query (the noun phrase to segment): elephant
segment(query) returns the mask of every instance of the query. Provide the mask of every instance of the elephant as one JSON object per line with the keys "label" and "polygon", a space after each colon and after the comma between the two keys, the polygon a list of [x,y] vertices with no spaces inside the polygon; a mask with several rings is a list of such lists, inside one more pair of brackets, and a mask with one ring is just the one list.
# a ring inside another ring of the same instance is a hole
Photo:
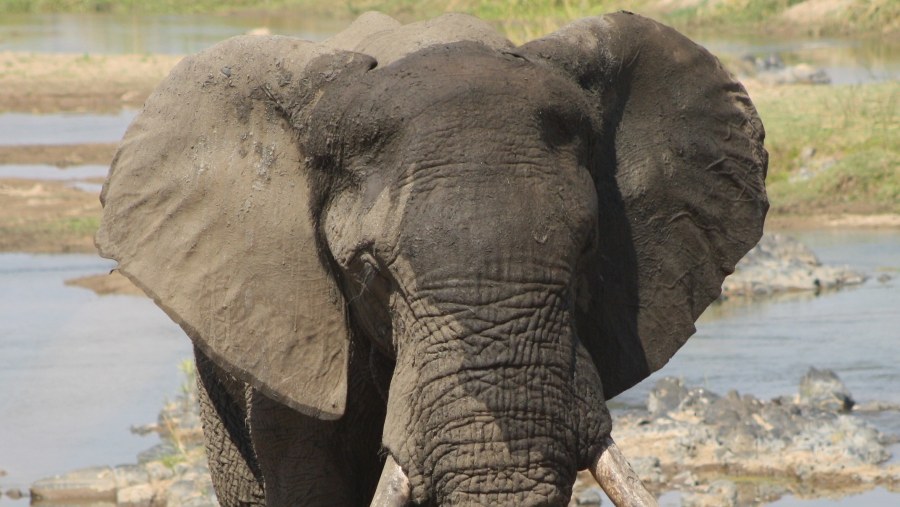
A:
{"label": "elephant", "polygon": [[96,238],[97,248],[184,330],[194,345],[205,439],[215,491],[222,505],[481,505],[566,506],[578,471],[590,468],[617,505],[650,505],[655,502],[614,445],[608,401],[662,367],[695,331],[694,321],[720,294],[722,281],[760,237],[767,208],[765,130],[746,91],[711,54],[672,28],[625,11],[576,21],[547,36],[516,46],[482,20],[457,13],[404,25],[383,14],[366,13],[344,31],[318,44],[284,36],[237,36],[182,60],[152,94],[125,133],[102,190],[103,217]]}

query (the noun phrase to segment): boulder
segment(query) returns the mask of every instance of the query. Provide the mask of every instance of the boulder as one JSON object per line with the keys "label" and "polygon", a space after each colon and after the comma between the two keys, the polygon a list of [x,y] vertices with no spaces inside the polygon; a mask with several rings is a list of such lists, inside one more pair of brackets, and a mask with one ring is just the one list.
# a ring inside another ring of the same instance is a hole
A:
{"label": "boulder", "polygon": [[106,501],[115,502],[117,490],[116,475],[115,471],[109,467],[94,467],[76,470],[66,474],[40,480],[34,483],[31,488],[31,496],[33,500],[61,503],[68,502],[83,502]]}
{"label": "boulder", "polygon": [[846,413],[851,411],[855,403],[849,391],[845,385],[832,370],[821,370],[811,367],[801,380],[799,391],[799,403],[828,411]]}

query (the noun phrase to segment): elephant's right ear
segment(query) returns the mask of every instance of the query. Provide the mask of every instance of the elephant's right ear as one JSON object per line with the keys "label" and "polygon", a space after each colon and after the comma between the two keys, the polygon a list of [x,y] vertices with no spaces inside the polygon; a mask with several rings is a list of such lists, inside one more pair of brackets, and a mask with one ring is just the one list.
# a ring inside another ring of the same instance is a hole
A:
{"label": "elephant's right ear", "polygon": [[760,237],[768,204],[764,184],[767,168],[763,126],[744,88],[726,71],[714,56],[671,28],[640,16],[624,12],[578,21],[553,34],[520,47],[521,54],[529,59],[548,63],[582,87],[592,107],[587,113],[599,122],[600,130],[591,169],[599,201],[599,252],[588,264],[578,298],[577,319],[580,335],[598,367],[607,400],[635,384],[664,365],[695,330],[694,321],[720,293],[722,281]]}
{"label": "elephant's right ear", "polygon": [[343,298],[318,249],[311,207],[311,171],[298,143],[299,129],[329,82],[344,72],[365,72],[375,64],[371,58],[285,37],[236,37],[183,60],[156,90],[125,134],[101,194],[104,211],[96,242],[102,255],[119,261],[119,270],[144,290],[207,354],[233,374],[273,398],[309,415],[331,420],[343,415],[347,389],[348,331]]}

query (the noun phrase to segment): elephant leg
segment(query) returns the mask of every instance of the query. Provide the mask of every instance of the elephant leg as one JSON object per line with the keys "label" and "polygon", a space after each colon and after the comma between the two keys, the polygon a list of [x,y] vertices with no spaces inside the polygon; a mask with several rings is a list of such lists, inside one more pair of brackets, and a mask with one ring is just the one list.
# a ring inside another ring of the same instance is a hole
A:
{"label": "elephant leg", "polygon": [[252,390],[249,404],[251,433],[256,454],[265,481],[268,504],[276,506],[312,506],[317,507],[369,505],[384,462],[379,455],[385,404],[374,384],[375,374],[371,371],[368,345],[359,347],[354,343],[349,368],[348,403],[344,416],[336,421],[327,421],[307,416],[269,398],[258,391]]}
{"label": "elephant leg", "polygon": [[224,507],[251,506],[266,506],[264,484],[252,445],[247,423],[247,395],[249,388],[246,384],[228,375],[195,347],[195,352],[200,410],[211,477],[220,504]]}

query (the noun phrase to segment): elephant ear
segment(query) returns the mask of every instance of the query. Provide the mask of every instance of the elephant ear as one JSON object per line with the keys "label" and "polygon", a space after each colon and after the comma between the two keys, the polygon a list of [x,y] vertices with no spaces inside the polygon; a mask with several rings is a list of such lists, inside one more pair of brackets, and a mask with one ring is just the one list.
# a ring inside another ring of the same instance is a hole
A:
{"label": "elephant ear", "polygon": [[297,130],[329,81],[342,72],[363,72],[374,66],[371,57],[324,48],[288,37],[237,37],[181,61],[154,93],[126,132],[100,196],[105,209],[96,242],[102,255],[119,261],[118,269],[146,292],[177,323],[203,351],[231,373],[273,398],[308,415],[332,420],[343,415],[347,388],[348,330],[343,299],[318,250],[311,206],[311,173],[299,146]]}
{"label": "elephant ear", "polygon": [[711,54],[671,28],[632,13],[624,12],[582,20],[519,48],[523,55],[537,62],[543,60],[572,78],[585,90],[601,128],[592,170],[599,201],[599,240],[596,257],[590,262],[579,290],[577,314],[578,332],[598,367],[607,399],[634,385],[664,365],[695,331],[694,321],[720,295],[722,282],[738,261],[760,238],[768,205],[764,185],[767,166],[763,126],[745,90]]}

